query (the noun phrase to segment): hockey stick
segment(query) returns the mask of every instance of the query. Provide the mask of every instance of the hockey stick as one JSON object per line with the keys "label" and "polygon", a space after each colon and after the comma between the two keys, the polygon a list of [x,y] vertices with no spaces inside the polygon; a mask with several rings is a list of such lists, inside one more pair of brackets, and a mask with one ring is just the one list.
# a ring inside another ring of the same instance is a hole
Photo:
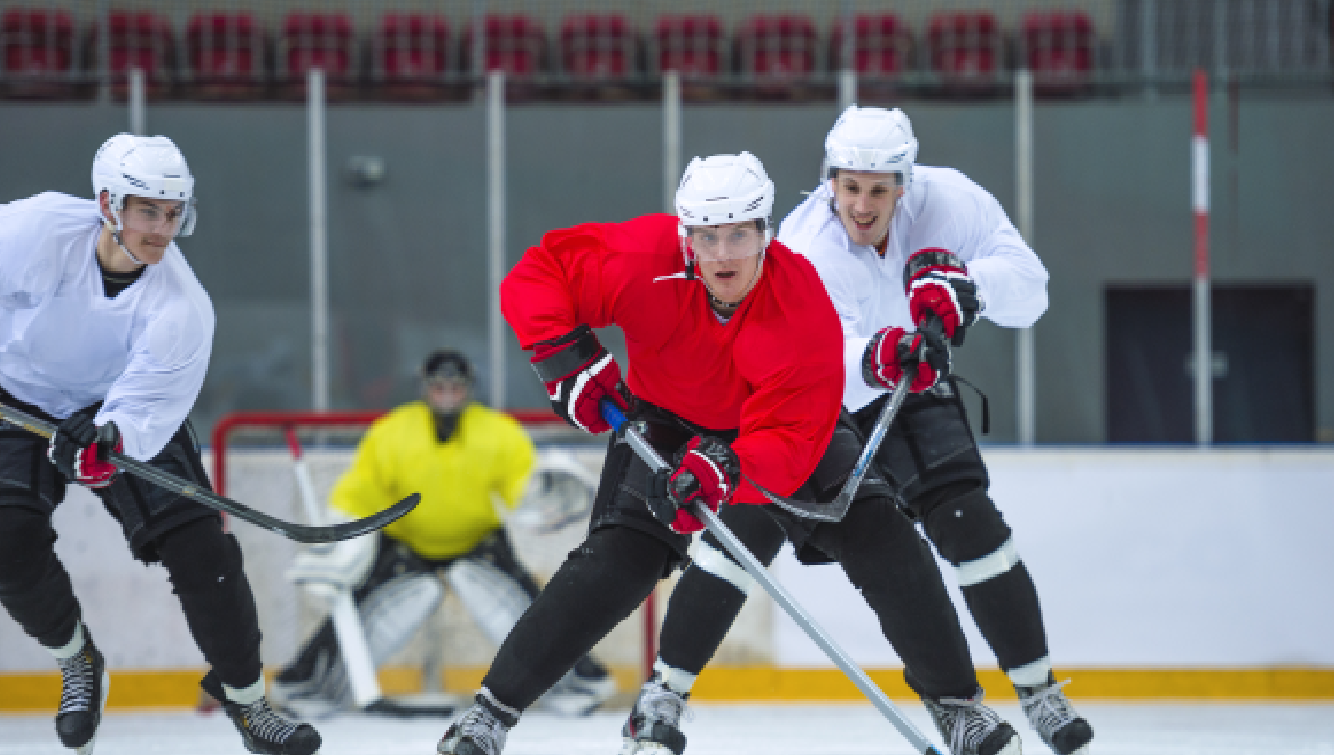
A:
{"label": "hockey stick", "polygon": [[[696,505],[694,512],[726,549],[846,675],[903,736],[923,755],[942,755],[939,751],[928,741],[869,678],[795,601],[782,586],[773,581],[765,568],[707,506]],[[630,423],[621,411],[608,400],[604,400],[601,406],[603,416],[616,431],[620,432],[638,456],[654,471],[668,469],[669,465]]]}
{"label": "hockey stick", "polygon": [[[867,471],[892,422],[910,390],[911,381],[905,371],[893,390],[843,487],[834,500],[827,502],[792,501],[778,498],[748,479],[757,489],[774,503],[798,516],[825,521],[838,522],[844,518]],[[931,316],[923,323],[922,328],[943,341],[943,325],[938,317]]]}
{"label": "hockey stick", "polygon": [[[383,697],[361,620],[349,589],[325,584],[329,599],[332,621],[355,705],[362,710]],[[310,472],[304,457],[303,450],[294,428],[288,426],[284,432],[293,460],[293,466],[303,507],[308,521],[314,525],[320,525],[322,517]]]}
{"label": "hockey stick", "polygon": [[[420,494],[413,493],[392,506],[371,516],[349,522],[328,526],[307,526],[286,521],[267,515],[228,498],[217,495],[195,483],[188,482],[160,469],[117,452],[110,452],[109,460],[122,470],[174,492],[296,541],[304,543],[324,543],[344,540],[377,530],[398,519],[413,509],[420,502]],[[0,404],[0,418],[44,438],[50,439],[56,431],[53,425],[4,404]]]}

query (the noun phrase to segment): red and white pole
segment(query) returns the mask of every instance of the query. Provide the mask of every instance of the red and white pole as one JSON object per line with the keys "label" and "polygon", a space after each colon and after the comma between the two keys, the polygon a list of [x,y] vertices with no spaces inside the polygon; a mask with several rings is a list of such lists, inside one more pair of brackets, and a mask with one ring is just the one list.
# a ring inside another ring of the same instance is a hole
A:
{"label": "red and white pole", "polygon": [[1207,120],[1208,100],[1208,84],[1204,70],[1196,69],[1193,78],[1192,201],[1194,219],[1194,272],[1193,315],[1194,325],[1195,433],[1197,445],[1206,446],[1212,443],[1212,366],[1209,239],[1209,153]]}

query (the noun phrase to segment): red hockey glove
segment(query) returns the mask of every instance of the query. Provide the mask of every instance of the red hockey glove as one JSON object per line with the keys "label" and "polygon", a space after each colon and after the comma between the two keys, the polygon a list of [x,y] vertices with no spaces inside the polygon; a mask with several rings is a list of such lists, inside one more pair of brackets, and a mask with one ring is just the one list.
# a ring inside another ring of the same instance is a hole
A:
{"label": "red hockey glove", "polygon": [[888,327],[876,333],[869,342],[864,352],[862,363],[863,380],[872,388],[883,388],[892,390],[896,386],[906,370],[912,378],[909,390],[914,393],[919,393],[930,388],[950,371],[950,356],[948,347],[940,337],[938,328],[934,338],[925,331],[909,332],[897,327]]}
{"label": "red hockey glove", "polygon": [[666,505],[654,507],[653,514],[677,534],[690,534],[704,529],[704,524],[690,509],[700,501],[714,512],[734,494],[741,476],[740,460],[726,443],[713,438],[697,436],[690,440],[684,453],[678,461],[676,470],[666,482]]}
{"label": "red hockey glove", "polygon": [[575,427],[594,434],[608,431],[612,427],[601,417],[600,400],[608,397],[624,412],[629,412],[628,391],[622,381],[619,367],[610,353],[604,349],[588,325],[582,325],[562,337],[536,343],[534,348],[533,367],[545,385],[554,411]]}
{"label": "red hockey glove", "polygon": [[61,422],[52,436],[48,450],[48,457],[56,467],[68,480],[93,488],[102,488],[110,484],[119,469],[108,460],[108,451],[122,452],[123,444],[117,426],[111,421],[99,427],[93,423],[99,407],[94,405],[80,410]]}
{"label": "red hockey glove", "polygon": [[933,313],[941,319],[945,333],[953,346],[962,346],[965,329],[975,323],[983,306],[975,281],[969,276],[965,267],[956,255],[939,248],[926,248],[912,255],[907,262],[904,271],[904,286],[908,295],[911,317],[919,327],[927,316]]}

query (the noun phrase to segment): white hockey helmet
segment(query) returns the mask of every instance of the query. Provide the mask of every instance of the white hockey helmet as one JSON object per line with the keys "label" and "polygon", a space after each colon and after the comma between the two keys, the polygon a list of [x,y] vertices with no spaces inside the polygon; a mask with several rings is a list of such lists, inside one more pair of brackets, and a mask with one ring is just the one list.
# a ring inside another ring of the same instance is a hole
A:
{"label": "white hockey helmet", "polygon": [[832,178],[834,171],[840,169],[856,171],[899,174],[902,178],[900,185],[905,188],[910,184],[913,165],[917,156],[918,144],[907,116],[899,108],[889,109],[851,105],[842,113],[825,140],[825,157],[821,180]]}
{"label": "white hockey helmet", "polygon": [[194,180],[183,155],[173,142],[165,136],[143,137],[122,133],[109,138],[96,153],[92,170],[92,183],[97,198],[106,190],[117,231],[124,229],[121,214],[128,196],[134,196],[183,202],[180,227],[174,235],[187,236],[193,232],[196,218],[193,190]]}
{"label": "white hockey helmet", "polygon": [[694,262],[688,239],[688,228],[698,226],[713,226],[756,220],[763,235],[759,249],[724,256],[749,256],[762,252],[773,239],[771,216],[775,190],[759,159],[746,151],[737,155],[717,155],[704,158],[695,157],[686,168],[675,196],[675,204],[687,270],[693,269]]}

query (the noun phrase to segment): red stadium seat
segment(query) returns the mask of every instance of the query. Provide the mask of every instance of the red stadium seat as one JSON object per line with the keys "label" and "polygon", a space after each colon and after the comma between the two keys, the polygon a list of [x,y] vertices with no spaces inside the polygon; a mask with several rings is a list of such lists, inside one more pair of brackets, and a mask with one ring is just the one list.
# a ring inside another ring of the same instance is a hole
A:
{"label": "red stadium seat", "polygon": [[14,8],[5,11],[0,20],[0,80],[7,96],[26,97],[57,97],[70,96],[74,91],[74,26],[69,14],[62,11]]}
{"label": "red stadium seat", "polygon": [[443,94],[447,76],[456,70],[456,55],[448,22],[442,16],[406,13],[390,13],[382,17],[380,26],[372,42],[372,64],[373,78],[382,95],[392,99],[430,99]]}
{"label": "red stadium seat", "polygon": [[201,13],[192,17],[187,26],[186,43],[187,51],[186,58],[194,94],[205,99],[249,99],[262,96],[267,79],[265,65],[268,39],[249,13]]}
{"label": "red stadium seat", "polygon": [[278,44],[278,71],[284,95],[289,97],[304,98],[306,91],[306,78],[309,71],[316,68],[322,69],[325,75],[326,97],[330,99],[342,99],[351,94],[355,76],[354,63],[354,38],[350,17],[341,13],[314,13],[292,12],[284,20]]}
{"label": "red stadium seat", "polygon": [[577,14],[566,17],[562,22],[560,36],[560,59],[562,72],[575,79],[591,80],[624,79],[636,73],[639,42],[638,34],[622,15]]}
{"label": "red stadium seat", "polygon": [[[152,12],[113,11],[108,14],[109,70],[113,95],[119,98],[127,97],[129,70],[136,67],[144,72],[146,97],[158,97],[167,93],[172,83],[176,59],[175,40],[170,21]],[[89,31],[86,43],[91,68],[97,68],[98,29],[95,24]]]}
{"label": "red stadium seat", "polygon": [[[854,20],[853,68],[860,76],[888,78],[896,77],[912,67],[912,55],[913,39],[907,26],[894,14],[857,15]],[[833,70],[843,69],[844,29],[842,23],[835,23],[831,34],[829,59]]]}
{"label": "red stadium seat", "polygon": [[999,70],[1002,64],[1002,39],[995,16],[986,10],[973,12],[939,13],[932,17],[929,27],[928,42],[931,70],[939,75],[946,90],[958,93],[993,93],[997,87]]}
{"label": "red stadium seat", "polygon": [[1085,13],[1078,11],[1065,12],[1032,12],[1024,17],[1022,29],[1023,58],[1033,74],[1035,91],[1042,94],[1066,94],[1080,91],[1088,87],[1093,65],[1093,49],[1095,41],[1092,23]]}
{"label": "red stadium seat", "polygon": [[655,72],[677,70],[683,78],[713,78],[724,72],[724,41],[721,23],[715,15],[671,15],[659,17],[654,27],[653,40],[654,49],[650,57],[650,64]]}
{"label": "red stadium seat", "polygon": [[757,92],[762,97],[791,97],[802,93],[801,87],[815,71],[817,39],[814,23],[805,15],[756,15],[745,21],[736,33],[734,42],[739,73],[754,78]]}
{"label": "red stadium seat", "polygon": [[[545,32],[538,23],[524,15],[487,15],[484,21],[485,49],[484,71],[503,70],[508,76],[518,78],[529,78],[543,71],[546,63],[547,42]],[[470,23],[464,33],[464,65],[471,68],[473,60],[471,56],[473,29]]]}

